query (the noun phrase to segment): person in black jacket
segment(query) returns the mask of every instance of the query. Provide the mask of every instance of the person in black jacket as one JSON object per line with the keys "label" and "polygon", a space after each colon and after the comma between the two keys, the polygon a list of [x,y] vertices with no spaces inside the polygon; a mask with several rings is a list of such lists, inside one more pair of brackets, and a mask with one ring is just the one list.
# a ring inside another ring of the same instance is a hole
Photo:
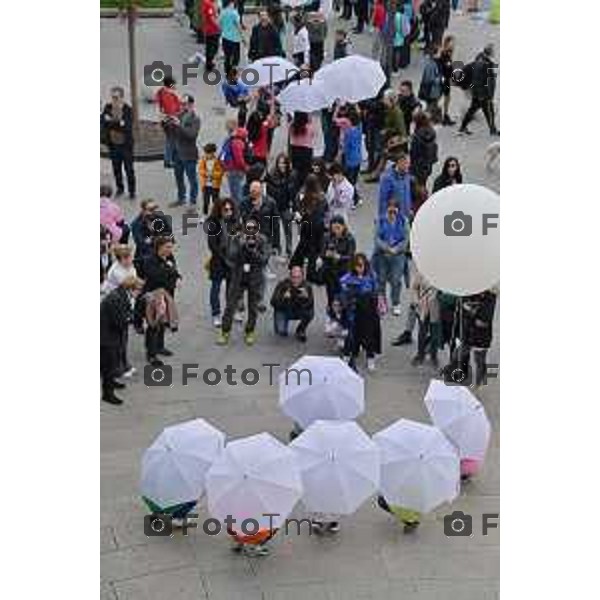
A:
{"label": "person in black jacket", "polygon": [[133,277],[128,277],[116,288],[107,294],[100,304],[100,368],[102,387],[102,400],[114,405],[123,404],[122,400],[115,395],[115,389],[125,388],[125,384],[116,381],[121,367],[121,358],[125,350],[123,346],[127,339],[127,331],[133,315],[132,307],[133,297],[140,285],[140,281]]}
{"label": "person in black jacket", "polygon": [[121,196],[124,192],[123,169],[125,172],[130,199],[135,199],[136,191],[136,183],[133,159],[133,118],[131,106],[124,102],[124,90],[120,87],[113,87],[111,91],[111,101],[104,106],[101,117],[101,138],[107,145],[111,161],[117,190],[116,196]]}
{"label": "person in black jacket", "polygon": [[476,112],[481,109],[483,112],[490,130],[490,135],[494,136],[499,135],[499,131],[496,126],[495,121],[495,113],[493,101],[496,85],[497,76],[496,71],[498,65],[493,61],[494,53],[494,46],[490,43],[484,49],[476,58],[472,65],[467,65],[464,70],[468,71],[467,67],[471,66],[471,92],[472,96],[471,103],[463,119],[459,132],[469,135],[471,134],[467,127],[473,118]]}
{"label": "person in black jacket", "polygon": [[321,256],[323,281],[326,287],[328,316],[331,317],[333,302],[340,294],[340,278],[348,269],[351,261],[356,251],[356,242],[354,237],[350,232],[346,223],[341,215],[334,215],[329,224],[329,229],[324,238],[323,250]]}
{"label": "person in black jacket", "polygon": [[210,304],[214,327],[222,327],[221,315],[220,291],[222,282],[226,280],[227,291],[230,271],[226,261],[227,243],[227,236],[232,233],[232,229],[237,222],[236,206],[232,199],[224,198],[216,201],[213,205],[212,211],[204,226],[208,241],[208,247],[211,253],[208,265],[209,278],[211,282],[210,293]]}
{"label": "person in black jacket", "polygon": [[265,237],[261,233],[253,234],[241,231],[236,234],[227,236],[227,245],[226,260],[231,274],[228,288],[226,308],[223,315],[221,332],[217,340],[217,345],[228,345],[234,314],[246,289],[248,294],[248,317],[245,328],[245,343],[250,346],[256,342],[255,329],[258,313],[258,307],[262,297],[262,292],[265,266],[268,261],[270,253],[270,247]]}
{"label": "person in black jacket", "polygon": [[290,277],[278,283],[271,297],[271,304],[274,310],[274,328],[276,335],[287,338],[289,322],[295,320],[299,321],[295,334],[296,338],[303,343],[307,341],[306,330],[314,316],[314,300],[311,286],[304,279],[303,269],[299,266],[295,266],[290,269]]}
{"label": "person in black jacket", "polygon": [[429,116],[424,112],[419,112],[415,117],[415,130],[411,139],[410,152],[410,159],[411,171],[415,178],[418,188],[416,202],[413,202],[413,208],[415,213],[422,204],[427,196],[427,180],[431,174],[433,165],[438,161],[438,148],[436,138],[436,133],[431,124]]}
{"label": "person in black jacket", "polygon": [[[292,226],[294,215],[297,211],[296,198],[297,192],[295,178],[291,166],[291,162],[285,153],[282,153],[277,156],[273,169],[267,174],[265,181],[266,183],[267,195],[275,201],[277,210],[277,215],[280,221],[284,231],[285,245],[285,255],[290,258],[292,254]],[[284,256],[281,246],[281,240],[278,245],[273,248],[282,256]],[[279,227],[278,221],[274,226]]]}
{"label": "person in black jacket", "polygon": [[460,343],[457,354],[458,363],[464,373],[469,373],[471,351],[473,351],[475,366],[475,385],[479,386],[487,384],[487,365],[486,361],[487,353],[492,341],[493,331],[493,321],[496,304],[496,294],[489,289],[481,293],[462,298],[462,306],[459,306],[458,325],[458,334]]}
{"label": "person in black jacket", "polygon": [[409,136],[411,132],[411,126],[413,122],[416,112],[420,111],[422,107],[421,103],[414,93],[412,81],[408,80],[405,80],[400,83],[399,92],[398,103],[403,115],[405,123],[406,133]]}
{"label": "person in black jacket", "polygon": [[131,223],[130,229],[135,243],[135,247],[134,264],[139,275],[143,280],[143,269],[146,259],[153,254],[155,240],[159,237],[168,237],[173,239],[172,232],[172,224],[171,219],[160,210],[157,203],[151,199],[145,199],[140,204],[140,211],[138,215]]}
{"label": "person in black jacket", "polygon": [[280,35],[272,24],[267,11],[262,10],[259,14],[259,21],[252,29],[248,53],[249,62],[253,62],[261,58],[272,56],[285,56],[282,48]]}
{"label": "person in black jacket", "polygon": [[[177,269],[176,260],[173,254],[174,244],[171,238],[161,237],[155,240],[154,253],[145,260],[143,268],[145,282],[143,290],[144,298],[148,299],[151,292],[162,288],[173,299],[175,295],[175,290],[181,276]],[[148,362],[154,366],[163,364],[156,355],[173,356],[173,352],[166,348],[164,342],[165,327],[152,328],[148,323],[145,340]]]}

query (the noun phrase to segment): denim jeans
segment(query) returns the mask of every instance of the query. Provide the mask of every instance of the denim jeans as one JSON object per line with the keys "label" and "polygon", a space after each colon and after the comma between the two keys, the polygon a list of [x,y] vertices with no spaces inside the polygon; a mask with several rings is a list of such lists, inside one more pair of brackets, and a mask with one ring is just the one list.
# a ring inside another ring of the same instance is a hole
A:
{"label": "denim jeans", "polygon": [[297,331],[304,332],[314,317],[314,310],[291,310],[279,309],[274,311],[274,328],[276,335],[283,336],[287,336],[288,334],[290,321],[296,320],[300,321],[297,328]]}
{"label": "denim jeans", "polygon": [[182,160],[175,152],[174,167],[174,172],[177,188],[177,196],[178,202],[184,204],[186,200],[186,186],[184,176],[188,179],[190,189],[189,192],[189,201],[191,205],[196,205],[199,192],[199,187],[197,165],[197,160]]}
{"label": "denim jeans", "polygon": [[211,313],[212,317],[221,316],[220,292],[222,283],[227,278],[223,275],[211,279],[210,294],[210,299]]}
{"label": "denim jeans", "polygon": [[166,168],[172,168],[174,165],[174,158],[175,150],[174,139],[170,136],[166,136],[165,140],[164,155],[164,164]]}
{"label": "denim jeans", "polygon": [[406,258],[404,253],[393,255],[378,253],[375,257],[375,267],[378,283],[379,281],[379,293],[385,296],[386,292],[386,285],[389,281],[391,288],[391,302],[393,306],[400,305],[400,295],[405,267]]}
{"label": "denim jeans", "polygon": [[242,171],[228,171],[227,176],[230,196],[238,207],[242,201],[243,197],[243,187],[245,179],[245,173]]}

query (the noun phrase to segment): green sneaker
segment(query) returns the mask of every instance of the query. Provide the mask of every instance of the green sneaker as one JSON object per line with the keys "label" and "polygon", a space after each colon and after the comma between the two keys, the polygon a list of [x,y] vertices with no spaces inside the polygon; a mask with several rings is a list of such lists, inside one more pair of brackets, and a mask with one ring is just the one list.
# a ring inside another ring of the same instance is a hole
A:
{"label": "green sneaker", "polygon": [[256,339],[256,335],[253,330],[249,332],[246,332],[245,335],[244,339],[246,344],[250,346],[251,346],[255,343]]}
{"label": "green sneaker", "polygon": [[216,341],[217,345],[219,345],[223,346],[228,344],[229,343],[230,333],[221,331],[218,336]]}

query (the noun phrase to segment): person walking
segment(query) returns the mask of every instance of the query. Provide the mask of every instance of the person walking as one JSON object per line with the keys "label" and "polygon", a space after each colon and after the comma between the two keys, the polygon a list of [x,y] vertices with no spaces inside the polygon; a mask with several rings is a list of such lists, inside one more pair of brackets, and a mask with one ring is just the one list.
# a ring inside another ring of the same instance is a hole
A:
{"label": "person walking", "polygon": [[215,67],[215,58],[218,51],[221,31],[219,23],[219,9],[215,0],[202,0],[202,26],[204,34],[206,55],[205,70],[209,72],[213,71]]}
{"label": "person walking", "polygon": [[270,255],[270,247],[265,237],[261,234],[251,234],[241,231],[236,234],[228,236],[227,243],[226,261],[230,271],[230,278],[227,293],[227,300],[222,322],[221,331],[217,339],[217,345],[225,345],[229,343],[234,314],[246,290],[248,297],[248,316],[245,328],[244,338],[246,345],[251,346],[255,343],[256,339],[255,329],[258,315],[258,307],[261,301],[261,295],[264,288],[264,270]]}
{"label": "person walking", "polygon": [[243,42],[243,31],[240,14],[236,6],[236,0],[225,0],[223,4],[223,9],[220,14],[219,19],[219,25],[221,32],[221,40],[224,57],[224,69],[227,78],[232,68],[237,68],[240,63],[241,51],[241,45]]}
{"label": "person walking", "polygon": [[187,94],[182,97],[182,112],[178,118],[171,118],[171,126],[174,132],[175,143],[174,162],[174,172],[177,189],[177,201],[170,206],[184,206],[186,202],[186,188],[185,177],[188,181],[189,187],[188,211],[195,212],[199,192],[198,171],[198,154],[197,141],[201,124],[200,119],[195,110],[195,102],[193,96]]}
{"label": "person walking", "polygon": [[360,196],[357,189],[357,185],[362,159],[362,150],[363,132],[360,114],[356,106],[350,105],[346,113],[346,117],[337,117],[339,108],[334,115],[334,124],[340,128],[342,132],[342,142],[341,146],[342,162],[346,178],[353,187],[353,204],[352,208],[356,208],[361,202]]}
{"label": "person walking", "polygon": [[292,43],[292,58],[295,65],[300,69],[309,68],[310,62],[310,44],[308,30],[304,19],[302,15],[297,12],[292,19],[293,30]]}
{"label": "person walking", "polygon": [[409,223],[400,213],[397,205],[393,202],[388,204],[386,218],[380,218],[376,225],[374,249],[372,263],[379,287],[379,296],[386,298],[386,287],[389,282],[391,288],[391,297],[392,313],[395,317],[400,315],[400,296],[408,246],[409,234]]}
{"label": "person walking", "polygon": [[442,77],[442,94],[443,98],[442,109],[442,125],[447,126],[455,125],[456,123],[449,115],[449,108],[450,104],[454,70],[453,53],[454,52],[455,38],[451,35],[447,35],[443,40],[441,50],[437,59]]}
{"label": "person walking", "polygon": [[427,181],[431,174],[433,166],[438,160],[438,148],[435,129],[432,127],[430,119],[426,112],[418,112],[415,117],[415,128],[411,139],[410,150],[410,158],[411,172],[415,179],[417,187],[417,192],[413,204],[413,212],[416,213],[427,197]]}
{"label": "person walking", "polygon": [[493,44],[489,44],[484,49],[476,58],[471,67],[471,92],[472,96],[471,103],[464,117],[458,132],[469,135],[472,134],[468,127],[476,112],[481,109],[486,119],[491,136],[499,136],[500,133],[496,126],[495,119],[495,112],[493,100],[495,93],[497,77],[496,72],[498,65],[494,60],[494,48]]}
{"label": "person walking", "polygon": [[230,271],[227,261],[227,239],[238,223],[236,205],[229,197],[216,201],[213,205],[211,213],[205,224],[205,228],[208,238],[208,247],[211,254],[207,264],[208,275],[211,282],[209,297],[212,318],[214,327],[220,328],[222,324],[220,295],[222,284],[225,280],[227,289],[230,276]]}
{"label": "person walking", "polygon": [[116,187],[116,196],[118,197],[124,194],[125,190],[123,178],[124,169],[130,199],[134,200],[136,196],[136,182],[133,158],[134,145],[133,132],[133,116],[131,106],[124,101],[124,89],[118,86],[111,89],[111,101],[104,106],[101,116],[101,138],[108,148]]}
{"label": "person walking", "polygon": [[426,57],[419,88],[418,97],[426,103],[426,109],[434,123],[438,123],[441,119],[441,112],[439,106],[439,101],[442,95],[442,74],[440,69],[438,47],[432,47],[432,52],[426,56]]}

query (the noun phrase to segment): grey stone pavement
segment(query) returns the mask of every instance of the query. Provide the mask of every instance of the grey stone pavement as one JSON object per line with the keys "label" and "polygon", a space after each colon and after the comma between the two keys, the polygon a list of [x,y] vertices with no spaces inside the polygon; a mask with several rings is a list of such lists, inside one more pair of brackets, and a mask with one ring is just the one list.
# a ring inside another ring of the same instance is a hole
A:
{"label": "grey stone pavement", "polygon": [[[291,423],[277,408],[277,386],[270,386],[266,363],[280,363],[284,368],[305,353],[326,354],[334,352],[322,335],[322,312],[309,329],[309,339],[305,347],[292,340],[279,341],[273,337],[270,312],[260,319],[257,345],[249,351],[243,344],[240,328],[234,329],[229,348],[217,348],[208,308],[208,282],[202,266],[208,251],[200,229],[181,237],[181,213],[173,214],[178,243],[177,257],[184,279],[178,297],[181,318],[180,331],[168,337],[167,344],[173,351],[174,386],[147,388],[142,379],[144,358],[142,338],[133,334],[130,344],[130,358],[139,371],[122,395],[126,403],[120,407],[101,405],[101,600],[138,600],[239,599],[289,600],[309,598],[316,600],[386,598],[485,600],[499,597],[499,531],[492,530],[484,537],[481,530],[482,513],[499,511],[499,383],[493,380],[478,393],[493,423],[493,438],[483,473],[465,488],[454,504],[426,517],[417,534],[405,537],[393,521],[369,501],[354,515],[343,520],[341,533],[334,539],[278,534],[273,540],[271,557],[254,559],[232,555],[226,536],[209,537],[192,529],[188,537],[146,538],[143,531],[144,508],[138,493],[140,461],[144,450],[165,426],[201,416],[233,438],[269,431],[285,443]],[[433,371],[428,365],[417,369],[408,364],[414,348],[392,348],[388,342],[401,330],[406,314],[384,318],[384,353],[374,374],[366,375],[366,412],[358,421],[371,434],[402,417],[428,422],[422,399]],[[141,80],[143,63],[159,60],[176,65],[197,49],[191,36],[170,19],[141,20],[137,39]],[[472,127],[476,134],[467,139],[457,136],[453,127],[437,130],[441,159],[452,153],[460,159],[466,179],[498,190],[499,174],[484,171],[484,152],[490,141],[481,117]],[[116,19],[101,19],[101,94],[105,96],[111,84],[127,85],[126,28]],[[238,369],[257,368],[262,377],[256,386],[210,387],[199,381],[181,386],[181,363],[199,363],[201,369],[231,365]],[[218,88],[206,86],[199,80],[188,87],[197,97],[202,120],[201,143],[222,140],[224,118]],[[499,42],[499,28],[455,16],[449,29],[457,35],[457,59],[469,60],[487,41]],[[160,162],[136,164],[140,198],[153,197],[164,207],[175,198],[172,174],[164,171]],[[361,250],[371,252],[374,186],[361,185],[366,203],[352,216],[351,224]],[[445,538],[442,517],[456,508],[473,516],[473,537]],[[467,103],[461,91],[454,91],[452,111],[456,117],[464,112]],[[418,57],[402,76],[419,81],[422,60]],[[355,50],[368,55],[370,35],[355,37]],[[101,179],[110,181],[110,163],[100,160]],[[135,204],[123,199],[123,207],[131,217],[137,212]],[[499,362],[498,335],[489,362]],[[283,148],[285,131],[277,135],[275,145]],[[324,290],[317,291],[318,305],[324,305]],[[143,106],[144,113],[152,114],[153,107]],[[294,515],[303,515],[301,503]],[[201,507],[200,518],[209,516]]]}

